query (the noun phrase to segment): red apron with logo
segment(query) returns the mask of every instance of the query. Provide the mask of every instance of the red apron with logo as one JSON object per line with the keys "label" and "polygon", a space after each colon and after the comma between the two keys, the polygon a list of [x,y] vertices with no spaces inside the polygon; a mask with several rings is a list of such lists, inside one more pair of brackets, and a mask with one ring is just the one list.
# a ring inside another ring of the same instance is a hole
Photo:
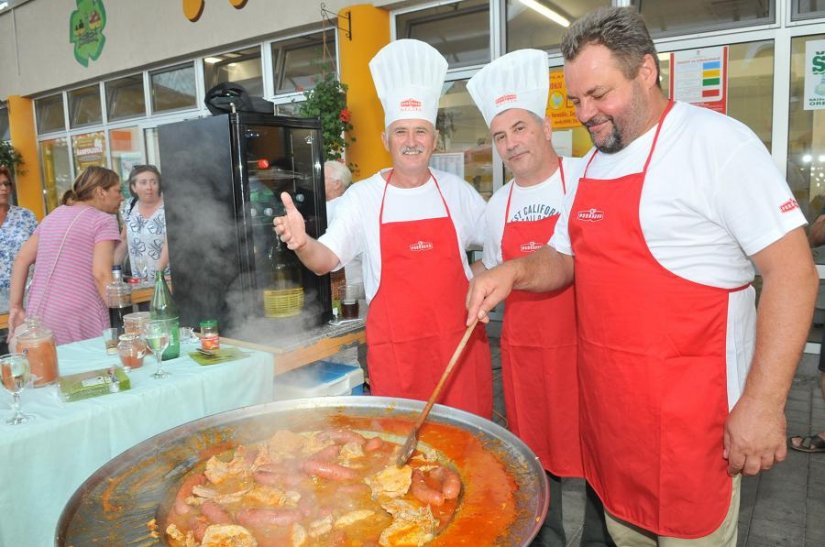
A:
{"label": "red apron with logo", "polygon": [[[383,223],[383,212],[391,172],[384,190],[380,212],[381,277],[377,293],[370,303],[366,326],[371,394],[424,400],[428,399],[465,331],[466,310],[465,299],[469,284],[460,258],[455,227],[437,181],[433,178],[447,213],[447,217],[400,222]],[[442,404],[469,411],[489,419],[492,415],[492,371],[490,351],[484,326],[479,324],[470,338],[438,402]]]}
{"label": "red apron with logo", "polygon": [[[534,293],[516,290],[511,292],[505,303],[501,342],[503,392],[509,428],[535,452],[545,469],[558,476],[583,476],[579,428],[575,293],[572,285],[554,293]],[[547,244],[558,219],[558,214],[534,221],[508,222],[514,183],[507,202],[501,247],[503,260],[526,256]],[[566,193],[563,166],[559,160],[562,189]]]}
{"label": "red apron with logo", "polygon": [[729,290],[707,286],[680,277],[664,268],[652,255],[642,232],[639,207],[644,180],[665,118],[673,103],[663,113],[642,172],[610,180],[587,179],[588,165],[579,183],[569,220],[569,233],[574,254],[579,336],[580,409],[585,477],[601,498],[610,514],[660,535],[689,539],[706,536],[721,526],[730,505],[732,483],[723,454],[723,430],[728,411],[726,375],[726,338]]}

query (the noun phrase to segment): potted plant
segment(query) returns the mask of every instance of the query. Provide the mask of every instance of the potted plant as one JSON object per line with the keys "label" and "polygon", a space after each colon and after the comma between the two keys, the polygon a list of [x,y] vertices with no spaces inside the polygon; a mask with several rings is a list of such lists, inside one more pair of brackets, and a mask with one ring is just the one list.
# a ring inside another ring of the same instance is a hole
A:
{"label": "potted plant", "polygon": [[320,118],[321,122],[324,147],[324,160],[342,160],[346,147],[356,139],[349,134],[353,128],[351,121],[351,114],[347,107],[346,98],[347,86],[339,81],[334,71],[327,71],[312,89],[304,92],[305,102],[300,105],[299,112],[302,116]]}
{"label": "potted plant", "polygon": [[21,168],[24,163],[22,156],[17,151],[9,141],[0,141],[0,164],[9,168],[14,173],[21,174],[24,172]]}

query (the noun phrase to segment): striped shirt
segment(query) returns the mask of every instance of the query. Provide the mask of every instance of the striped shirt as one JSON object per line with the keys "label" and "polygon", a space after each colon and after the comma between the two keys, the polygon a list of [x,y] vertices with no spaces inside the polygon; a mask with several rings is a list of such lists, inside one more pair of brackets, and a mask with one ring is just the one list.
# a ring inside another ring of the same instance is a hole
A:
{"label": "striped shirt", "polygon": [[70,206],[61,206],[45,217],[35,231],[39,238],[34,273],[26,311],[28,316],[39,316],[44,325],[54,332],[56,344],[62,344],[100,336],[103,329],[109,327],[108,309],[98,291],[92,268],[95,245],[102,241],[120,241],[116,217],[86,205],[78,204]]}

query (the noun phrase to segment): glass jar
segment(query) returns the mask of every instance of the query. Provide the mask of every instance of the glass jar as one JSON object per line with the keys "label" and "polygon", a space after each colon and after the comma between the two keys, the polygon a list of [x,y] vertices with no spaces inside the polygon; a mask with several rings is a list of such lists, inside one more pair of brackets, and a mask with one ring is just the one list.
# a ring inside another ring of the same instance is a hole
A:
{"label": "glass jar", "polygon": [[12,352],[24,354],[29,362],[35,387],[40,387],[54,383],[59,375],[55,340],[51,330],[42,325],[38,317],[32,316],[26,318],[25,322],[16,329]]}
{"label": "glass jar", "polygon": [[134,312],[125,315],[123,318],[124,326],[124,334],[134,334],[138,335],[142,334],[146,324],[148,324],[150,317],[150,312]]}
{"label": "glass jar", "polygon": [[201,334],[200,342],[202,350],[213,351],[220,349],[220,340],[218,330],[218,324],[216,320],[202,320],[199,325]]}
{"label": "glass jar", "polygon": [[124,369],[128,371],[142,367],[143,363],[143,359],[148,350],[144,340],[138,334],[121,334],[119,338],[117,349]]}

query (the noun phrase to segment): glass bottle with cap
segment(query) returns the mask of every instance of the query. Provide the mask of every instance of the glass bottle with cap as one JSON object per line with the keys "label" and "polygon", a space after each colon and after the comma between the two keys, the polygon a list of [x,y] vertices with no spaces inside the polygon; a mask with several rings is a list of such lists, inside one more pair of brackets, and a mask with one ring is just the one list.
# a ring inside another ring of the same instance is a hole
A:
{"label": "glass bottle with cap", "polygon": [[200,339],[201,349],[208,351],[217,351],[220,347],[220,340],[218,330],[218,322],[213,319],[202,320],[199,324],[201,336]]}
{"label": "glass bottle with cap", "polygon": [[132,311],[131,290],[130,286],[122,280],[122,269],[120,265],[114,265],[112,269],[113,281],[107,285],[107,303],[109,310],[110,327],[118,329],[118,334],[122,334],[124,330],[124,316]]}
{"label": "glass bottle with cap", "polygon": [[169,346],[165,350],[162,355],[162,360],[167,360],[177,358],[180,353],[179,312],[165,279],[162,271],[158,270],[155,274],[155,283],[154,292],[150,304],[150,316],[151,320],[164,320],[167,324],[170,340]]}

